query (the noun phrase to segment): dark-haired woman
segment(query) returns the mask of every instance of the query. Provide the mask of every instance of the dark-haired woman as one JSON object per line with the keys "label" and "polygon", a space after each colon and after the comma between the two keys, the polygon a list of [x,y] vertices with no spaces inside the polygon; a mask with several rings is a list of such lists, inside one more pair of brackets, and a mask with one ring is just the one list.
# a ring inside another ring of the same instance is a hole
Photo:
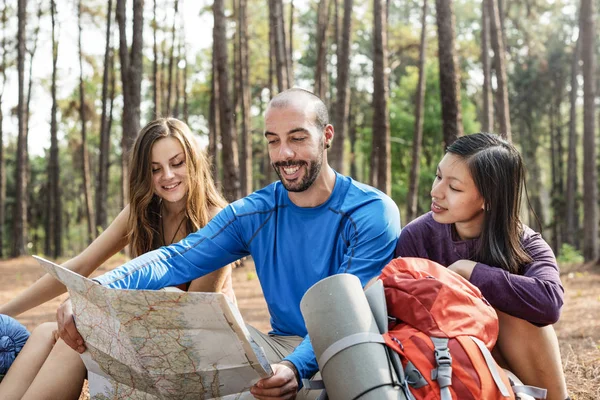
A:
{"label": "dark-haired woman", "polygon": [[449,146],[445,155],[438,165],[431,191],[431,211],[408,224],[402,231],[397,245],[396,256],[426,258],[446,266],[478,287],[486,298],[498,311],[500,330],[494,354],[499,364],[513,372],[526,384],[548,388],[548,400],[563,400],[568,398],[556,333],[551,325],[558,320],[563,302],[563,288],[560,281],[557,262],[551,249],[541,236],[522,223],[519,217],[521,196],[524,186],[524,169],[521,156],[514,146],[495,135],[484,133],[463,136]]}

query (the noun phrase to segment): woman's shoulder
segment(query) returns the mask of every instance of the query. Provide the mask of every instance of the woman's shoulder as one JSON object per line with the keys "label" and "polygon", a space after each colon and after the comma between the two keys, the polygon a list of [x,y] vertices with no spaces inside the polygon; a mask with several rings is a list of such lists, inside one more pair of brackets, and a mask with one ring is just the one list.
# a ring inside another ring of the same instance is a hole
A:
{"label": "woman's shoulder", "polygon": [[527,245],[527,244],[536,242],[548,244],[542,236],[542,234],[536,231],[527,225],[522,224],[521,235],[521,241],[523,245]]}
{"label": "woman's shoulder", "polygon": [[402,230],[413,235],[417,234],[420,235],[427,234],[433,231],[438,232],[444,226],[433,219],[433,214],[431,211],[418,217],[406,225]]}
{"label": "woman's shoulder", "polygon": [[541,251],[554,253],[553,252],[550,245],[546,241],[543,237],[542,234],[534,230],[527,225],[523,224],[522,226],[521,243],[525,251],[529,253],[532,257],[533,253],[537,253]]}
{"label": "woman's shoulder", "polygon": [[211,219],[215,217],[219,212],[223,210],[223,208],[218,206],[210,206],[208,211],[209,213],[209,219]]}

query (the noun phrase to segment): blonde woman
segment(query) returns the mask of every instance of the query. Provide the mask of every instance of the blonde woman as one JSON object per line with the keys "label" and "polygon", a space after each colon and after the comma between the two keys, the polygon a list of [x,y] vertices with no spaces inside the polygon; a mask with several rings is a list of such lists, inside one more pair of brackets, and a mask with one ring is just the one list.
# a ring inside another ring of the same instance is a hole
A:
{"label": "blonde woman", "polygon": [[[129,203],[102,234],[79,255],[62,265],[84,276],[88,276],[110,257],[128,245],[133,257],[180,240],[201,228],[227,204],[216,188],[212,179],[207,159],[197,147],[189,128],[185,123],[173,118],[161,118],[151,122],[140,131],[132,150],[130,160]],[[78,399],[86,372],[78,354],[70,348],[61,340],[56,341],[56,323],[45,323],[36,329],[0,385],[0,398],[5,400],[14,399]],[[65,292],[66,288],[50,276],[45,275],[7,304],[0,306],[0,313],[12,316],[16,316]],[[231,281],[231,266],[227,266],[178,287],[183,290],[209,292],[223,292],[235,302]]]}

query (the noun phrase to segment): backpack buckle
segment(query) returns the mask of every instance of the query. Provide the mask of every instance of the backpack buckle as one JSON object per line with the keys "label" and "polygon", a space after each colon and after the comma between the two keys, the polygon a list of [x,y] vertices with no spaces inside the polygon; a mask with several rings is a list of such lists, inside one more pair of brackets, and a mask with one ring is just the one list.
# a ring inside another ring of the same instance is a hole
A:
{"label": "backpack buckle", "polygon": [[431,371],[431,378],[437,381],[439,385],[442,389],[452,385],[452,358],[448,346],[448,338],[440,338],[430,337],[434,346],[434,352],[437,368]]}
{"label": "backpack buckle", "polygon": [[444,349],[435,349],[434,353],[436,362],[438,366],[451,366],[452,362],[452,358],[451,356],[448,348]]}

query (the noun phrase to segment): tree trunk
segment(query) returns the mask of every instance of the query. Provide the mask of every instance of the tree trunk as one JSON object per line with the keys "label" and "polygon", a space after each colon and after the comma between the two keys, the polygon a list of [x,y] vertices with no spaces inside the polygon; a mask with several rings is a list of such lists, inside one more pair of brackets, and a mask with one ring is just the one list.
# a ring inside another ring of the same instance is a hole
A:
{"label": "tree trunk", "polygon": [[171,104],[171,94],[173,90],[173,85],[172,87],[173,79],[174,55],[175,43],[176,23],[178,12],[178,8],[179,0],[175,0],[173,21],[171,33],[171,49],[169,59],[168,73],[167,92],[166,111],[166,115],[170,116],[173,108]]}
{"label": "tree trunk", "polygon": [[117,10],[116,14],[119,27],[119,35],[120,39],[119,50],[121,69],[123,100],[123,112],[122,125],[123,129],[122,144],[122,169],[123,199],[129,199],[127,179],[129,175],[128,160],[130,149],[140,129],[141,80],[143,71],[143,10],[144,0],[133,0],[133,32],[131,50],[128,49],[126,30],[126,13],[125,6],[126,0],[117,0]]}
{"label": "tree trunk", "polygon": [[494,52],[494,67],[496,75],[497,87],[496,93],[498,109],[498,118],[500,133],[502,137],[510,141],[512,140],[510,116],[510,110],[509,106],[505,56],[505,51],[500,14],[498,9],[497,0],[487,0],[488,4],[488,8],[490,25],[491,41]]}
{"label": "tree trunk", "polygon": [[483,0],[482,9],[482,27],[481,32],[482,54],[481,58],[482,62],[482,68],[484,77],[483,88],[483,100],[482,123],[482,131],[487,132],[493,132],[494,121],[493,92],[491,86],[491,66],[489,53],[490,43],[490,21],[487,0]]}
{"label": "tree trunk", "polygon": [[110,42],[111,32],[112,8],[112,0],[108,0],[107,20],[105,40],[106,40],[104,60],[104,66],[102,90],[102,108],[100,132],[99,165],[99,169],[96,193],[96,232],[98,234],[107,227],[107,207],[108,193],[109,171],[110,133],[108,129],[107,111],[108,105],[109,73],[112,67],[111,60],[111,46]]}
{"label": "tree trunk", "polygon": [[4,246],[6,239],[5,230],[6,208],[6,163],[4,153],[4,142],[3,119],[2,105],[3,101],[4,89],[6,83],[7,49],[7,35],[6,30],[7,26],[7,1],[3,0],[2,21],[2,61],[0,65],[1,70],[0,74],[2,78],[2,85],[0,91],[0,258],[4,258],[5,254],[4,250]]}
{"label": "tree trunk", "polygon": [[82,0],[79,0],[78,9],[78,31],[79,63],[80,71],[79,94],[80,102],[79,107],[79,111],[81,123],[81,140],[82,172],[85,208],[88,231],[88,238],[91,243],[95,236],[95,228],[94,224],[95,220],[91,188],[91,179],[89,155],[87,149],[86,115],[85,108],[85,99],[83,73],[82,62],[83,56],[81,39],[82,35]]}
{"label": "tree trunk", "polygon": [[[32,95],[33,79],[33,70],[34,58],[36,53],[40,27],[41,23],[42,9],[42,2],[38,3],[37,18],[37,24],[33,32],[33,43],[30,50],[28,52],[30,60],[29,66],[28,77],[28,87],[26,100],[25,113],[26,116],[25,121],[25,125],[26,137],[28,138],[29,129],[30,111],[30,104]],[[27,157],[28,159],[28,150],[26,149]],[[27,160],[28,169],[29,168],[29,164]]]}
{"label": "tree trunk", "polygon": [[275,68],[277,79],[277,83],[278,91],[281,92],[289,88],[288,64],[287,62],[285,40],[285,34],[282,11],[282,0],[269,0],[270,24],[270,29],[273,29],[276,65]]}
{"label": "tree trunk", "polygon": [[188,95],[187,90],[188,68],[187,54],[186,41],[186,32],[185,27],[182,22],[180,34],[181,38],[180,43],[180,55],[179,59],[184,61],[184,67],[182,71],[182,84],[183,118],[184,122],[188,125],[189,114]]}
{"label": "tree trunk", "polygon": [[[248,27],[247,0],[239,0],[239,8],[238,12],[239,20],[238,24],[239,30],[239,45],[238,45],[241,79],[240,78],[241,88],[241,112],[242,116],[241,125],[241,145],[242,149],[241,153],[240,168],[241,196],[245,196],[249,194],[253,191],[252,186],[252,133],[250,107],[249,61],[248,46]],[[290,37],[290,47],[291,45],[291,35]]]}
{"label": "tree trunk", "polygon": [[[38,1],[37,15],[37,23],[34,28],[32,36],[33,40],[29,50],[26,43],[26,49],[29,55],[28,84],[25,107],[25,143],[28,143],[29,132],[30,110],[30,106],[32,97],[33,79],[33,69],[35,54],[36,54],[42,15],[42,3]],[[26,196],[28,204],[27,211],[27,216],[28,226],[30,225],[36,227],[40,218],[35,218],[39,213],[31,207],[30,209],[30,201],[33,197],[33,186],[29,185],[31,173],[31,165],[29,162],[28,145],[25,149],[26,171],[26,181],[28,185],[26,189]],[[36,238],[34,232],[34,237],[32,241],[33,245],[36,246]],[[28,235],[27,231],[28,227],[26,227],[26,235]],[[35,248],[33,250],[35,253]]]}
{"label": "tree trunk", "polygon": [[374,78],[373,97],[373,125],[372,133],[374,138],[373,143],[378,147],[377,170],[377,188],[388,195],[391,194],[391,170],[390,147],[390,132],[388,106],[388,96],[387,39],[387,23],[384,4],[382,0],[374,0],[374,16],[373,39],[374,50],[373,53],[373,74]]}
{"label": "tree trunk", "polygon": [[293,38],[294,16],[294,1],[290,0],[289,26],[289,37],[287,41],[288,43],[288,57],[287,55],[288,61],[288,87],[292,87],[294,84],[294,72],[293,49]]}
{"label": "tree trunk", "polygon": [[26,248],[27,212],[27,141],[25,121],[26,117],[25,110],[24,83],[24,69],[26,30],[27,4],[27,0],[18,0],[18,22],[17,45],[18,90],[18,103],[17,108],[18,128],[17,151],[16,182],[16,209],[14,215],[14,240],[12,252],[13,257],[21,256],[27,254]]}
{"label": "tree trunk", "polygon": [[[272,99],[275,93],[274,85],[275,77],[275,72],[276,58],[275,54],[276,50],[275,39],[275,34],[274,29],[270,25],[269,30],[269,62],[268,81],[269,99]],[[269,11],[270,18],[270,22],[273,21],[271,17],[271,11]],[[269,5],[271,4],[269,1]]]}
{"label": "tree trunk", "polygon": [[166,80],[168,75],[168,65],[167,48],[166,31],[168,23],[168,13],[165,11],[163,21],[163,38],[161,42],[160,50],[161,54],[161,63],[159,71],[160,89],[159,95],[161,104],[161,112],[160,116],[163,117],[167,116],[167,103],[168,89]]}
{"label": "tree trunk", "polygon": [[[232,37],[233,59],[230,68],[232,72],[232,93],[231,91],[232,99],[232,130],[234,137],[239,137],[238,132],[238,124],[239,126],[238,115],[240,114],[239,107],[240,100],[239,96],[241,92],[241,73],[239,55],[239,21],[238,6],[239,0],[232,0],[232,14],[236,19],[236,30]],[[238,158],[241,162],[241,144],[237,147],[239,152]],[[240,175],[240,181],[242,179]]]}
{"label": "tree trunk", "polygon": [[57,112],[58,106],[56,96],[57,63],[58,55],[58,41],[55,27],[56,7],[55,1],[51,0],[52,38],[52,70],[51,93],[52,100],[50,133],[51,133],[50,159],[48,165],[48,173],[49,201],[46,237],[46,254],[56,258],[62,255],[62,203],[61,198],[60,175],[59,153],[57,133]]}
{"label": "tree trunk", "polygon": [[[524,134],[519,135],[521,144],[524,162],[527,167],[528,193],[533,213],[529,218],[531,226],[536,219],[540,226],[533,228],[540,231],[546,225],[547,217],[542,202],[542,190],[541,173],[536,151],[539,146],[539,137],[538,132],[534,132],[531,120],[528,120],[522,123],[525,125],[518,130]],[[529,119],[530,117],[525,117]]]}
{"label": "tree trunk", "polygon": [[226,23],[223,0],[217,0],[213,2],[214,20],[214,34],[216,66],[218,73],[218,81],[219,113],[221,133],[223,169],[223,192],[226,199],[231,202],[239,198],[239,182],[237,174],[238,166],[237,138],[234,136],[232,114],[232,107],[228,91],[229,87],[228,76],[227,72],[228,62],[226,30]]}
{"label": "tree trunk", "polygon": [[327,29],[329,25],[329,19],[331,4],[330,0],[324,0],[318,2],[317,34],[316,32],[317,59],[315,68],[314,91],[317,96],[323,100],[326,100],[326,90],[325,79],[327,75],[326,63],[327,47]]}
{"label": "tree trunk", "polygon": [[422,140],[424,106],[426,77],[425,64],[427,38],[426,31],[427,5],[427,0],[423,0],[421,40],[419,54],[419,74],[417,87],[415,95],[415,118],[411,166],[409,181],[409,190],[407,196],[407,211],[405,224],[412,221],[417,215],[419,181]]}
{"label": "tree trunk", "polygon": [[344,0],[344,14],[342,30],[342,41],[338,47],[337,56],[337,96],[334,116],[335,132],[336,133],[328,159],[332,167],[340,173],[345,175],[344,150],[345,139],[348,126],[348,114],[350,98],[349,89],[349,74],[350,52],[350,46],[352,31],[352,16],[353,0]]}
{"label": "tree trunk", "polygon": [[580,19],[581,25],[580,29],[582,41],[582,51],[584,87],[584,121],[583,144],[584,168],[583,172],[584,200],[584,233],[583,254],[586,261],[596,260],[598,256],[598,198],[596,152],[595,111],[595,60],[595,13],[593,0],[581,0]]}
{"label": "tree trunk", "polygon": [[209,108],[209,138],[208,153],[211,164],[213,178],[216,183],[220,183],[219,174],[218,139],[220,136],[219,128],[220,124],[219,114],[217,111],[217,105],[219,104],[218,85],[218,72],[216,66],[216,44],[213,40],[212,63],[211,92],[211,96]]}
{"label": "tree trunk", "polygon": [[555,254],[559,255],[563,241],[564,225],[564,217],[565,213],[564,206],[564,184],[563,175],[564,171],[563,167],[564,158],[562,142],[562,121],[560,109],[563,100],[564,78],[560,76],[554,76],[553,81],[556,85],[553,91],[553,97],[550,101],[550,113],[549,117],[550,125],[551,168],[552,179],[551,205],[553,218],[552,223],[552,244]]}
{"label": "tree trunk", "polygon": [[446,147],[463,134],[461,107],[460,84],[459,69],[457,63],[455,45],[455,20],[453,12],[453,0],[436,0],[436,6],[438,33],[438,39],[439,67],[441,98],[444,145]]}
{"label": "tree trunk", "polygon": [[360,180],[358,176],[358,172],[356,158],[356,147],[358,134],[357,130],[355,113],[354,113],[356,106],[353,105],[351,100],[348,118],[348,135],[350,146],[350,158],[349,162],[350,166],[350,176],[356,180]]}
{"label": "tree trunk", "polygon": [[159,81],[158,76],[158,56],[157,33],[157,23],[156,12],[157,0],[153,0],[153,20],[152,24],[153,34],[153,85],[154,119],[160,115],[160,98],[158,85]]}
{"label": "tree trunk", "polygon": [[579,203],[577,199],[578,178],[577,171],[578,158],[577,151],[578,142],[577,125],[577,102],[579,85],[577,79],[579,68],[580,51],[581,41],[579,36],[573,51],[571,67],[570,96],[570,113],[569,128],[568,151],[566,194],[566,234],[565,241],[579,249],[579,239],[577,234],[579,230]]}
{"label": "tree trunk", "polygon": [[179,68],[179,64],[181,57],[182,51],[181,46],[182,38],[178,38],[177,53],[175,60],[175,67],[174,65],[175,70],[174,89],[175,94],[174,98],[172,116],[179,119],[179,110],[181,99],[181,69]]}
{"label": "tree trunk", "polygon": [[[113,116],[116,82],[115,57],[114,47],[111,52],[111,57],[110,62],[111,66],[110,71],[111,69],[111,83],[110,96],[109,94],[110,100],[110,106],[108,116],[107,132],[112,132]],[[123,197],[121,197],[121,209],[125,206]],[[125,249],[126,254],[128,251],[128,249]]]}

